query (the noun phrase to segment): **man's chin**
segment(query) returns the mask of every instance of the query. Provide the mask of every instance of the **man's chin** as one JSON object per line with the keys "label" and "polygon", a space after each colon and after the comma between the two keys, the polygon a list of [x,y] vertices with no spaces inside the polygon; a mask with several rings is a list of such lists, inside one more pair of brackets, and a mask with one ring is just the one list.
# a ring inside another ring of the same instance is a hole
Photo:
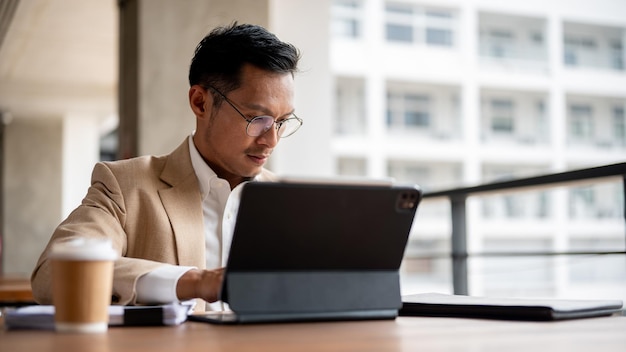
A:
{"label": "man's chin", "polygon": [[262,173],[263,167],[261,166],[262,167],[258,167],[253,170],[251,170],[244,175],[244,179],[249,180],[253,179]]}

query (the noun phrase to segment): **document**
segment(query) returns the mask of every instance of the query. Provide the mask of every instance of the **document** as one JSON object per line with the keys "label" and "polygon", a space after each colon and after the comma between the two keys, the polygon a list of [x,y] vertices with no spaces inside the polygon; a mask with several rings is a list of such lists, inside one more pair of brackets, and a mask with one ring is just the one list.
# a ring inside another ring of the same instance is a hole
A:
{"label": "document", "polygon": [[[180,303],[172,303],[163,305],[147,306],[117,306],[113,305],[109,306],[109,327],[122,326],[144,326],[177,325],[181,324],[187,320],[187,316],[193,309],[195,305],[195,301],[191,300]],[[8,329],[35,329],[54,330],[54,306],[48,305],[34,305],[17,308],[9,308],[4,311],[5,327]]]}

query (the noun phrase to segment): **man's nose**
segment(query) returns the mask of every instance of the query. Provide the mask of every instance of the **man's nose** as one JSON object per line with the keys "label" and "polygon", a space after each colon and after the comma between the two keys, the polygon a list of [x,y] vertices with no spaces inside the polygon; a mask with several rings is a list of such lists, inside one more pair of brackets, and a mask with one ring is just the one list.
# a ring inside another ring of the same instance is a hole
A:
{"label": "man's nose", "polygon": [[267,147],[272,148],[276,146],[280,138],[278,134],[277,125],[273,124],[266,132],[257,137],[257,142],[264,145],[269,146]]}

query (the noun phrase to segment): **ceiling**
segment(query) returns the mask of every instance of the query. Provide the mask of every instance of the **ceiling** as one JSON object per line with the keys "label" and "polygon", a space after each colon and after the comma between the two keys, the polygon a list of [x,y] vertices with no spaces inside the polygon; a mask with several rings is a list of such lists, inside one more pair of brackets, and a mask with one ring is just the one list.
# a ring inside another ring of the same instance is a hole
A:
{"label": "ceiling", "polygon": [[0,107],[5,119],[18,118],[40,118],[61,117],[70,114],[86,114],[108,116],[115,113],[117,94],[117,35],[118,31],[117,4],[116,0],[2,0],[0,7],[0,100]]}

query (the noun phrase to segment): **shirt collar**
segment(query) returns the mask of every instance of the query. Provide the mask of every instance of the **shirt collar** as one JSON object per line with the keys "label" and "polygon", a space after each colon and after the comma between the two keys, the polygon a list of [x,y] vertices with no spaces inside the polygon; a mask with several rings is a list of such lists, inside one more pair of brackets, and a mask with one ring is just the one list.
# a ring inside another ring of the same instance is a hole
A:
{"label": "shirt collar", "polygon": [[203,198],[209,193],[210,189],[210,180],[215,177],[217,177],[216,173],[212,170],[204,160],[198,151],[193,141],[193,137],[194,133],[192,133],[188,139],[190,155],[192,166],[199,182],[200,188]]}
{"label": "shirt collar", "polygon": [[[195,146],[193,140],[194,130],[188,139],[190,155],[192,166],[199,182],[201,194],[202,194],[203,198],[209,194],[210,190],[210,183],[211,179],[218,177],[216,173],[212,170],[204,160]],[[264,177],[257,175],[250,181],[260,181],[264,180]]]}

